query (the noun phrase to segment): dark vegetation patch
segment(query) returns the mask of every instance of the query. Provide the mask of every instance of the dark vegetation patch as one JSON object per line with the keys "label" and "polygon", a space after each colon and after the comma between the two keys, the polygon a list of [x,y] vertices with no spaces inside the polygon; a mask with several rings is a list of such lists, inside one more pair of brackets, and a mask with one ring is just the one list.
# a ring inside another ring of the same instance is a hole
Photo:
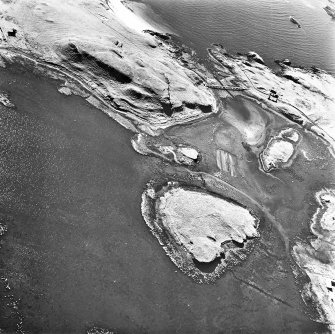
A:
{"label": "dark vegetation patch", "polygon": [[244,242],[240,243],[234,240],[232,242],[234,246],[236,246],[238,248],[244,248],[244,243],[242,243]]}
{"label": "dark vegetation patch", "polygon": [[289,113],[285,113],[285,116],[290,120],[300,125],[303,125],[304,123],[304,121],[297,115]]}
{"label": "dark vegetation patch", "polygon": [[161,106],[162,104],[163,111],[166,115],[170,117],[176,112],[180,112],[184,110],[184,107],[194,110],[194,109],[198,108],[204,113],[211,113],[212,111],[212,107],[209,105],[200,105],[193,103],[189,103],[187,102],[182,105],[172,107],[171,103],[167,102],[161,101]]}
{"label": "dark vegetation patch", "polygon": [[170,103],[162,102],[161,100],[161,106],[162,104],[163,111],[167,116],[171,117],[173,113],[173,111],[171,107],[171,104]]}
{"label": "dark vegetation patch", "polygon": [[185,105],[187,108],[191,109],[195,109],[197,105],[194,103],[190,103],[186,102]]}
{"label": "dark vegetation patch", "polygon": [[283,74],[283,77],[294,82],[298,84],[300,84],[300,83],[299,79],[296,78],[288,74]]}
{"label": "dark vegetation patch", "polygon": [[211,113],[212,111],[212,106],[210,105],[199,105],[200,110],[204,113]]}
{"label": "dark vegetation patch", "polygon": [[162,40],[166,41],[170,39],[170,35],[165,33],[156,32],[151,30],[144,30],[144,32],[156,37],[157,37]]}
{"label": "dark vegetation patch", "polygon": [[131,83],[132,81],[131,77],[115,68],[108,64],[100,60],[96,59],[95,58],[95,63],[102,69],[109,74],[112,78],[121,83]]}
{"label": "dark vegetation patch", "polygon": [[88,67],[92,68],[94,72],[101,70],[103,75],[107,75],[113,79],[120,83],[131,83],[132,79],[129,75],[123,72],[109,64],[95,57],[89,53],[83,50],[83,51],[79,50],[77,46],[73,43],[69,43],[68,45],[63,48],[63,53],[69,61],[76,63],[80,63],[85,65]]}
{"label": "dark vegetation patch", "polygon": [[207,263],[205,263],[198,261],[195,259],[193,259],[193,262],[196,268],[205,273],[210,273],[214,272],[216,268],[221,262],[221,258],[225,258],[223,254],[222,256],[217,258],[211,262]]}
{"label": "dark vegetation patch", "polygon": [[67,58],[69,61],[76,62],[80,62],[84,59],[83,58],[81,54],[75,44],[71,43],[68,44],[68,45],[64,47],[63,52],[63,53]]}
{"label": "dark vegetation patch", "polygon": [[152,93],[152,95],[147,94],[145,90],[139,89],[138,89],[131,88],[127,89],[127,96],[131,97],[132,99],[145,101],[146,102],[152,102],[153,100],[153,95],[156,93]]}
{"label": "dark vegetation patch", "polygon": [[172,107],[172,111],[175,112],[179,112],[183,111],[184,107],[183,105],[179,105],[181,106],[176,106]]}

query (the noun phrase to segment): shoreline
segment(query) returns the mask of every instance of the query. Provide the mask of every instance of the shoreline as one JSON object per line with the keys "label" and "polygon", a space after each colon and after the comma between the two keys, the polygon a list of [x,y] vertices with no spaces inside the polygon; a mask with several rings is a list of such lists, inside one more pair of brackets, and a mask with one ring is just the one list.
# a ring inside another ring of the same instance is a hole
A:
{"label": "shoreline", "polygon": [[132,0],[123,0],[122,3],[135,14],[135,15],[140,17],[147,22],[152,26],[153,30],[161,33],[165,33],[174,35],[178,36],[178,34],[170,27],[164,22],[163,18],[154,11],[149,4],[144,4],[144,3]]}
{"label": "shoreline", "polygon": [[[228,272],[241,263],[246,260],[258,242],[257,239],[246,238],[244,247],[232,247],[225,250],[225,255],[218,260],[216,259],[210,263],[204,263],[198,262],[207,270],[203,271],[196,263],[192,255],[186,247],[186,245],[176,238],[171,231],[167,230],[163,223],[164,214],[160,213],[157,204],[162,197],[162,194],[166,193],[170,189],[181,189],[205,195],[214,200],[222,200],[231,203],[244,210],[248,210],[257,223],[258,228],[260,224],[264,224],[263,219],[263,214],[255,205],[245,198],[231,190],[225,192],[225,196],[209,192],[207,185],[203,184],[201,180],[197,179],[195,174],[193,177],[193,182],[169,181],[165,184],[157,183],[152,180],[148,184],[142,196],[141,212],[145,222],[164,250],[166,254],[171,260],[183,273],[191,278],[198,284],[212,284],[225,273]],[[213,263],[216,263],[214,268],[211,267]],[[207,272],[208,268],[212,269]],[[239,202],[242,201],[243,205]]]}
{"label": "shoreline", "polygon": [[[143,32],[142,27],[153,29],[150,24],[145,24],[143,19],[128,23],[130,13],[125,13],[121,3],[117,2],[117,6],[111,7],[112,14],[106,9],[107,13],[121,17],[116,27],[99,23],[94,19],[93,26],[98,25],[106,35],[101,41],[95,41],[92,36],[83,42],[79,37],[70,36],[53,45],[40,44],[42,49],[33,50],[30,45],[24,50],[17,45],[13,47],[1,47],[0,54],[11,61],[17,61],[18,56],[32,63],[34,69],[45,75],[65,82],[63,86],[69,89],[71,93],[80,95],[78,85],[88,93],[80,96],[134,133],[143,133],[156,138],[158,147],[161,135],[176,126],[188,125],[205,120],[220,113],[222,101],[240,96],[257,101],[263,109],[274,115],[279,115],[316,135],[328,148],[334,157],[335,140],[329,131],[335,131],[335,120],[329,111],[334,104],[333,93],[329,88],[335,80],[333,76],[322,71],[294,67],[282,65],[280,76],[253,57],[246,55],[230,55],[221,46],[215,45],[208,51],[212,59],[212,69],[207,68],[198,63],[188,49],[180,47],[172,41],[165,41],[162,36]],[[268,217],[280,234],[285,244],[286,253],[290,253],[289,240],[283,226],[270,213],[264,206],[252,198],[248,198],[260,213]],[[224,183],[218,185],[214,176],[201,172],[188,172],[194,176],[201,176],[201,180],[207,188],[220,189]],[[183,272],[187,272],[182,259],[174,260],[175,251],[171,245],[167,245],[153,233],[173,261]],[[261,138],[259,143],[249,143],[246,135],[242,133],[241,137],[249,146],[252,153],[258,154],[259,149],[258,145],[265,145],[266,138]],[[279,96],[278,102],[269,101],[268,94],[274,84],[279,87],[277,91]],[[142,213],[147,225],[151,225],[144,216],[152,214],[148,208],[143,208],[149,200],[142,197]],[[118,37],[106,37],[112,28],[121,27],[125,29]],[[129,37],[120,38],[132,29],[135,36],[129,43]],[[218,90],[211,89],[208,83],[212,79],[219,88]],[[237,93],[229,88],[238,86],[246,89]],[[45,57],[40,57],[44,48],[49,50]],[[18,42],[29,43],[25,36]],[[221,268],[214,276],[218,278],[222,273]],[[30,35],[36,29],[28,26]],[[226,184],[225,192],[233,191]],[[138,49],[143,57],[145,61],[138,56]],[[199,273],[193,273],[199,281]],[[212,277],[203,279],[212,282]],[[179,161],[174,154],[174,161]],[[106,40],[109,46],[103,45]],[[168,162],[173,160],[165,157]],[[131,66],[136,66],[135,72]],[[158,156],[164,159],[164,154]],[[327,131],[322,127],[327,126]]]}
{"label": "shoreline", "polygon": [[[311,297],[318,303],[321,311],[321,321],[326,321],[331,327],[332,332],[335,328],[334,305],[333,289],[335,290],[335,260],[333,255],[335,235],[332,221],[330,216],[334,210],[335,197],[334,190],[330,189],[323,189],[315,194],[315,198],[318,204],[318,206],[312,218],[310,225],[310,232],[314,238],[308,242],[297,242],[293,248],[292,253],[298,265],[301,269],[310,279],[310,283],[305,285],[305,295],[303,297],[307,299]],[[328,210],[330,213],[326,216]]]}
{"label": "shoreline", "polygon": [[[74,74],[79,81],[86,82],[93,88],[100,91],[100,98],[104,99],[105,103],[127,116],[132,118],[143,131],[152,134],[159,133],[166,127],[191,121],[204,117],[202,107],[210,107],[211,111],[215,112],[217,108],[214,95],[209,89],[197,86],[196,79],[174,54],[179,48],[142,31],[141,28],[149,29],[153,28],[148,24],[142,24],[143,18],[123,27],[124,20],[135,15],[118,1],[110,8],[106,8],[110,16],[116,16],[119,21],[115,22],[116,26],[121,25],[125,31],[132,29],[137,32],[120,44],[120,39],[110,41],[105,37],[108,45],[97,44],[86,37],[84,42],[78,41],[74,43],[66,41],[64,45],[50,44],[42,58],[40,52],[47,47],[41,45],[41,49],[31,48],[28,44],[23,48],[19,45],[27,41],[18,35],[18,40],[8,40],[9,46],[2,46],[3,50],[10,49],[25,50],[37,58],[55,66],[64,66]],[[112,84],[104,78],[104,73],[100,73],[100,66],[103,72],[110,71],[117,76],[123,75],[132,86],[129,92],[123,90],[124,82]],[[171,118],[162,112],[158,112],[160,108],[163,112],[165,106],[170,104],[172,109],[178,110]],[[99,23],[101,30],[111,30],[116,31],[110,24],[103,20]],[[84,57],[85,64],[75,64],[70,60],[74,57]],[[166,94],[169,86],[175,97],[169,103],[169,98]],[[81,66],[89,67],[87,74],[80,69]],[[112,58],[108,46],[112,48],[115,53]],[[139,50],[142,54],[142,60],[135,53]],[[156,53],[157,59],[152,62],[151,57]],[[125,33],[119,32],[120,38],[124,39]],[[185,105],[196,105],[191,109]],[[141,99],[134,99],[135,93]],[[151,99],[150,105],[145,101]],[[97,16],[92,16],[95,22]],[[92,13],[91,8],[87,12]],[[96,49],[101,50],[97,54]],[[127,47],[123,45],[127,43]]]}
{"label": "shoreline", "polygon": [[[59,72],[63,75],[66,75],[67,77],[73,79],[78,80],[80,79],[75,79],[75,77],[71,77],[70,74],[63,72]],[[76,81],[79,83],[86,89],[88,90],[86,91],[92,92],[89,88],[85,88],[85,85],[80,81]],[[51,66],[55,66],[54,65],[50,65],[45,64],[42,66],[48,66],[46,67],[49,69],[51,68],[49,66],[54,70],[57,70]],[[36,59],[30,58],[27,56],[26,56],[33,64],[36,63]],[[62,78],[57,77],[54,79],[59,80],[65,80]],[[122,125],[122,121],[118,120],[117,120],[121,125],[125,126],[124,123]],[[128,130],[134,131],[138,132],[137,131],[136,129],[132,130],[129,127]],[[168,254],[170,254],[169,253],[166,248],[163,247]],[[177,266],[181,268],[183,266],[177,264]],[[221,274],[218,274],[219,276],[215,276],[215,277],[219,277]],[[108,112],[106,113],[110,116],[111,116]],[[100,102],[105,103],[103,100]],[[14,54],[14,59],[15,57],[15,52]],[[51,72],[51,78],[52,76],[53,72],[52,74]],[[212,279],[208,280],[211,281],[212,281]],[[133,123],[129,123],[130,125]],[[100,109],[102,108],[97,107]],[[93,105],[95,104],[93,103],[92,103]],[[115,113],[118,114],[118,112]],[[285,246],[288,247],[288,245]],[[174,263],[176,262],[174,261],[173,261]],[[188,270],[184,269],[186,270],[185,272]],[[89,102],[91,103],[90,100]],[[168,255],[171,256],[173,255]],[[286,242],[288,242],[287,240]],[[113,116],[112,117],[113,119]],[[207,282],[207,279],[206,280]]]}

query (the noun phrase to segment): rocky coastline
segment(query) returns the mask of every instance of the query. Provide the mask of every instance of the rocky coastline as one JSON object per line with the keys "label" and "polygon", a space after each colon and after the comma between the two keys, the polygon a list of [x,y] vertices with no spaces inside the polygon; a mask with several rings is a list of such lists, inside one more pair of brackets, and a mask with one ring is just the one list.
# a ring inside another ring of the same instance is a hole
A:
{"label": "rocky coastline", "polygon": [[[173,181],[169,181],[163,184],[153,181],[149,183],[142,196],[142,214],[146,223],[172,261],[179,269],[198,283],[213,283],[227,270],[244,261],[253,248],[259,236],[257,230],[260,220],[257,216],[259,209],[245,199],[243,203],[253,208],[252,214],[243,206],[231,198],[221,198],[213,195],[195,178],[193,182],[184,183]],[[226,214],[213,211],[211,214],[208,207],[216,205],[226,206]],[[249,222],[243,219],[239,220],[239,230],[233,222],[234,219],[238,219],[242,215],[249,215]],[[183,231],[178,224],[183,221]],[[179,210],[174,204],[179,204]],[[221,221],[220,226],[216,224]],[[242,199],[239,195],[237,198]]]}
{"label": "rocky coastline", "polygon": [[[6,15],[1,27],[18,30],[17,36],[1,40],[0,53],[4,62],[28,62],[34,70],[62,81],[60,92],[67,95],[78,94],[135,134],[132,140],[133,148],[142,155],[153,155],[171,165],[188,170],[191,176],[188,182],[172,179],[164,183],[156,181],[150,182],[142,197],[142,215],[150,230],[179,269],[199,283],[213,283],[227,271],[246,261],[263,232],[264,216],[271,217],[288,250],[289,242],[281,222],[276,221],[262,201],[268,204],[272,198],[262,194],[259,180],[252,180],[250,162],[259,167],[259,162],[267,177],[278,178],[276,173],[295,164],[299,153],[299,145],[306,133],[312,134],[327,147],[333,158],[335,146],[335,77],[321,70],[293,67],[288,60],[278,61],[281,71],[275,72],[267,66],[261,56],[252,51],[246,54],[231,55],[222,45],[214,44],[208,49],[208,60],[205,65],[199,62],[194,52],[176,42],[170,35],[157,30],[124,6],[121,1],[89,3],[80,0],[76,5],[70,2],[62,6],[51,0],[33,5],[28,0],[2,3],[0,8]],[[312,233],[319,237],[310,245],[298,242],[293,250],[294,257],[300,268],[310,279],[309,291],[319,303],[323,321],[331,325],[335,323],[334,308],[325,295],[329,287],[314,273],[319,270],[333,274],[333,249],[323,242],[333,243],[331,221],[328,211],[333,212],[333,191],[326,190],[316,195],[321,207],[313,218]],[[227,211],[226,215],[213,212],[206,228],[202,230],[196,225],[190,202],[197,203],[196,207],[204,218],[206,208],[201,206],[202,199],[210,209],[218,200]],[[186,216],[174,217],[179,205],[189,208],[186,219],[191,225],[182,235],[180,221]],[[326,253],[328,264],[321,263],[317,258],[321,252]],[[7,106],[11,106],[7,97],[3,94],[0,102]],[[238,217],[242,210],[245,214],[239,222],[230,217]],[[221,223],[220,229],[213,228],[213,221]],[[322,221],[322,236],[317,232]],[[299,127],[301,133],[292,128]],[[177,200],[169,201],[177,195]],[[321,210],[325,216],[319,217]]]}
{"label": "rocky coastline", "polygon": [[317,303],[321,314],[321,320],[329,324],[331,331],[335,330],[334,306],[335,290],[335,261],[334,257],[335,245],[334,247],[335,235],[334,217],[335,209],[335,194],[333,189],[324,189],[315,195],[317,201],[319,206],[312,219],[310,226],[311,233],[316,237],[309,242],[298,241],[293,248],[293,255],[297,263],[310,280],[304,287],[303,297],[305,301],[311,299]]}

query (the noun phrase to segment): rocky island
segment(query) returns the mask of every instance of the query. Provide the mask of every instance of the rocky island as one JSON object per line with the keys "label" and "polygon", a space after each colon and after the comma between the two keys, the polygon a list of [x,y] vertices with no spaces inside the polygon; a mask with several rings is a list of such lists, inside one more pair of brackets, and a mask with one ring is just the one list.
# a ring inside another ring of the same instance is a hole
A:
{"label": "rocky island", "polygon": [[[258,228],[260,219],[254,214],[231,198],[224,199],[212,195],[200,187],[185,188],[177,182],[170,182],[165,185],[149,184],[142,197],[142,213],[148,226],[163,246],[166,252],[174,263],[184,272],[200,283],[215,281],[227,268],[244,260],[252,248],[254,239],[259,237]],[[244,199],[248,204],[258,211],[248,200]]]}
{"label": "rocky island", "polygon": [[260,155],[261,164],[264,171],[268,172],[275,168],[287,166],[292,160],[296,149],[296,145],[299,139],[299,134],[293,129],[283,129],[278,136],[274,136],[268,143],[265,149]]}
{"label": "rocky island", "polygon": [[[279,61],[280,70],[275,71],[266,65],[264,59],[254,51],[243,54],[231,54],[221,44],[213,44],[208,49],[208,59],[202,61],[175,36],[155,27],[138,16],[120,0],[93,1],[36,1],[24,0],[19,1],[4,1],[0,3],[2,30],[6,32],[1,40],[0,53],[4,65],[21,63],[34,72],[59,80],[59,92],[66,95],[79,95],[133,133],[131,143],[134,150],[144,156],[151,156],[161,162],[161,175],[153,175],[142,195],[141,213],[149,229],[172,261],[182,272],[198,283],[215,283],[226,274],[238,271],[258,260],[269,265],[283,261],[296,275],[295,287],[304,289],[302,298],[306,301],[309,297],[317,306],[312,310],[314,318],[333,329],[335,315],[333,292],[335,288],[334,245],[334,190],[318,188],[332,180],[328,171],[334,167],[335,150],[335,77],[319,68],[306,69],[292,66],[290,61]],[[249,281],[256,276],[254,269],[250,279],[240,281],[273,301],[291,307],[282,297],[273,296],[278,290],[264,283],[264,289]],[[310,210],[317,200],[319,207],[312,218],[311,233],[317,238],[310,242],[304,234]],[[15,109],[6,94],[1,94],[1,104]],[[288,280],[288,270],[281,267],[283,277]],[[316,198],[310,196],[311,190],[316,192]]]}

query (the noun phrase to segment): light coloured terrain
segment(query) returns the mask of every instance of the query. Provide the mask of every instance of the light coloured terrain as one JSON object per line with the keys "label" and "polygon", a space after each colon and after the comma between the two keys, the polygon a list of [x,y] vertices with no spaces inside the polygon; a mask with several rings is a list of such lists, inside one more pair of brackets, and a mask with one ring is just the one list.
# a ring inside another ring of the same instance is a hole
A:
{"label": "light coloured terrain", "polygon": [[[242,93],[254,99],[265,107],[271,109],[273,113],[277,113],[304,124],[308,128],[327,140],[333,152],[335,145],[335,78],[331,75],[321,70],[317,69],[311,70],[291,67],[281,64],[283,70],[279,75],[274,73],[269,67],[249,58],[246,56],[230,56],[220,45],[215,45],[210,50],[210,54],[222,76],[227,77],[228,83],[232,75],[234,75],[234,81],[242,87],[249,88]],[[271,89],[275,90],[279,96],[278,103],[268,100],[269,93]]]}
{"label": "light coloured terrain", "polygon": [[228,121],[232,125],[238,129],[242,136],[242,140],[248,144],[253,146],[257,145],[262,144],[265,139],[266,131],[266,120],[260,113],[261,106],[254,102],[249,100],[249,99],[245,99],[240,103],[248,110],[249,114],[249,119],[240,119],[243,118],[232,111],[238,107],[233,105],[232,106],[228,105],[222,112],[221,117],[223,120]]}
{"label": "light coloured terrain", "polygon": [[217,112],[216,100],[211,90],[204,86],[200,77],[193,71],[186,68],[175,55],[175,49],[168,44],[143,30],[153,30],[152,26],[125,7],[119,0],[101,1],[69,0],[65,1],[49,0],[44,1],[30,0],[0,2],[0,25],[5,33],[13,28],[17,29],[17,37],[9,37],[1,41],[2,53],[5,58],[9,56],[4,49],[14,49],[27,52],[38,59],[65,66],[73,72],[82,82],[86,82],[91,89],[120,113],[129,118],[144,131],[154,133],[170,125],[200,118],[208,112]]}
{"label": "light coloured terrain", "polygon": [[182,147],[178,149],[179,152],[185,156],[189,158],[194,160],[198,159],[199,153],[193,148],[186,147]]}
{"label": "light coloured terrain", "polygon": [[287,163],[292,156],[294,152],[294,148],[293,144],[287,141],[276,139],[278,140],[271,140],[267,147],[262,153],[260,157],[264,171],[268,172],[275,168],[278,168],[281,163]]}
{"label": "light coloured terrain", "polygon": [[[293,159],[300,139],[299,133],[291,129],[285,129],[265,143],[269,120],[260,109],[302,125],[305,130],[312,131],[326,142],[334,155],[335,144],[335,78],[322,70],[294,68],[283,64],[281,73],[277,74],[264,64],[262,57],[253,51],[246,55],[230,56],[220,45],[213,46],[209,53],[219,79],[215,80],[212,73],[196,62],[191,54],[167,41],[167,37],[140,17],[136,15],[119,0],[94,1],[88,0],[8,0],[0,2],[0,23],[3,33],[0,46],[0,53],[7,61],[18,55],[32,59],[69,74],[88,89],[87,101],[99,107],[98,101],[104,101],[108,108],[107,112],[122,125],[138,133],[131,141],[135,150],[144,155],[152,154],[166,161],[193,167],[207,151],[208,145],[202,137],[197,138],[198,145],[180,143],[164,137],[164,129],[179,124],[189,124],[220,112],[215,126],[207,131],[211,133],[210,141],[215,144],[212,163],[221,174],[236,179],[240,176],[239,165],[246,164],[244,143],[248,145],[250,152],[260,157],[265,171],[284,166]],[[248,239],[258,237],[258,222],[248,209],[210,194],[174,187],[157,196],[152,189],[146,190],[141,211],[150,214],[147,203],[149,196],[153,201],[158,199],[156,208],[165,229],[179,245],[194,259],[203,263],[210,263],[224,254],[224,243],[234,242],[245,245]],[[311,279],[305,293],[318,301],[319,309],[323,316],[323,321],[334,324],[335,239],[334,233],[335,191],[326,190],[316,194],[320,207],[314,216],[311,231],[317,238],[310,243],[298,242],[293,250],[294,256],[301,269]],[[234,107],[223,108],[220,104],[227,96],[242,96],[250,113],[249,118],[234,112]],[[182,268],[185,257],[176,252],[170,258]],[[69,96],[75,90],[68,82],[58,91]],[[237,86],[245,90],[230,94],[222,86]],[[268,99],[270,89],[275,89],[279,96],[277,103]],[[0,95],[0,102],[10,107],[10,102],[5,95]],[[17,28],[17,37],[8,37],[6,32]],[[218,86],[221,90],[213,91],[208,85]]]}
{"label": "light coloured terrain", "polygon": [[280,132],[278,136],[271,138],[266,147],[260,155],[260,160],[263,168],[265,172],[269,172],[274,169],[287,166],[292,159],[296,149],[296,145],[299,139],[299,133],[293,129],[285,129]]}
{"label": "light coloured terrain", "polygon": [[295,143],[297,143],[298,142],[300,138],[299,133],[295,130],[291,128],[287,128],[289,129],[285,129],[280,132],[279,137],[287,139]]}
{"label": "light coloured terrain", "polygon": [[14,104],[13,104],[5,93],[1,93],[0,91],[0,103],[4,105],[6,107],[13,108],[14,106]]}
{"label": "light coloured terrain", "polygon": [[168,191],[159,199],[158,212],[162,219],[162,223],[166,228],[174,237],[178,243],[186,248],[194,257],[198,262],[211,262],[221,255],[223,252],[222,244],[233,241],[242,244],[245,242],[247,238],[254,238],[258,236],[257,227],[258,223],[256,218],[246,209],[240,206],[227,201],[204,193],[179,188],[175,188]]}
{"label": "light coloured terrain", "polygon": [[316,194],[316,198],[320,206],[317,210],[313,217],[311,225],[311,232],[317,237],[309,243],[299,242],[293,247],[293,254],[300,268],[308,275],[310,282],[305,288],[305,298],[312,297],[318,304],[319,309],[322,316],[322,320],[329,323],[332,331],[335,331],[335,192],[332,188],[320,191]]}
{"label": "light coloured terrain", "polygon": [[3,236],[7,230],[7,227],[4,225],[0,224],[0,236]]}
{"label": "light coloured terrain", "polygon": [[133,147],[135,151],[141,154],[146,155],[150,154],[161,158],[167,161],[172,162],[183,165],[190,166],[194,165],[199,162],[200,156],[197,150],[191,147],[179,144],[177,145],[170,140],[166,139],[163,141],[154,137],[140,133],[134,136],[131,141]]}
{"label": "light coloured terrain", "polygon": [[236,176],[236,169],[235,165],[237,164],[236,159],[237,158],[228,152],[219,149],[216,152],[217,165],[221,172],[229,173],[232,176]]}

